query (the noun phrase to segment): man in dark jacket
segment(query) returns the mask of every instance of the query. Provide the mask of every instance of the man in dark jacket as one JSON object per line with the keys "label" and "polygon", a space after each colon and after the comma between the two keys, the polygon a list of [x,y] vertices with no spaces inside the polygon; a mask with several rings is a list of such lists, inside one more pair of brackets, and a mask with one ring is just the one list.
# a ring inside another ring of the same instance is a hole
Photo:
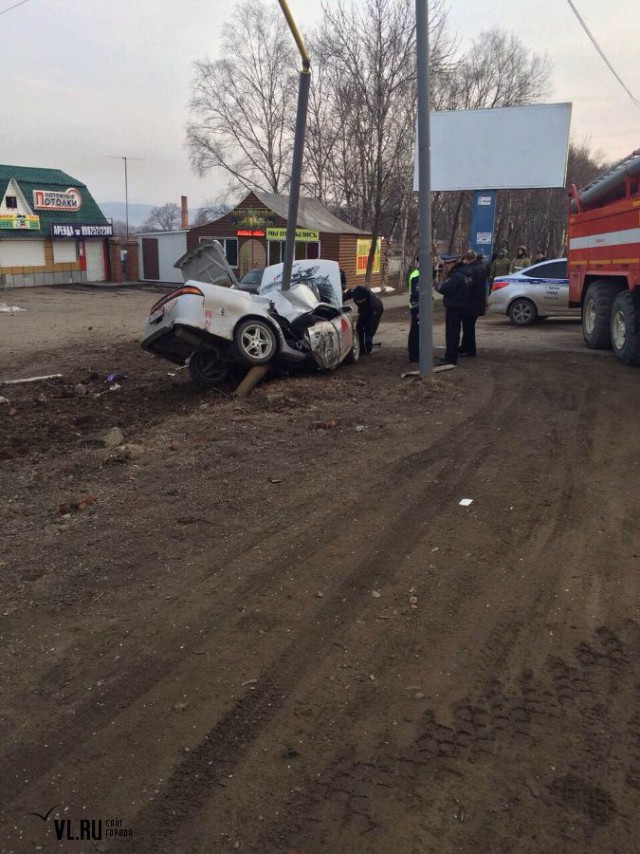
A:
{"label": "man in dark jacket", "polygon": [[469,250],[463,257],[463,261],[472,280],[469,287],[469,304],[462,321],[462,340],[459,347],[459,355],[476,357],[476,350],[475,329],[477,318],[484,315],[486,311],[487,288],[486,283],[487,279],[486,266],[482,255],[477,255],[473,250]]}
{"label": "man in dark jacket", "polygon": [[384,307],[380,298],[364,285],[343,291],[343,300],[353,299],[358,307],[358,319],[356,325],[356,330],[359,337],[361,352],[365,354],[371,354],[373,346],[373,338],[378,328]]}
{"label": "man in dark jacket", "polygon": [[469,292],[472,280],[468,269],[458,255],[445,261],[445,281],[436,286],[436,290],[442,294],[445,311],[445,342],[446,346],[444,358],[437,360],[437,364],[457,364],[461,327],[469,306]]}

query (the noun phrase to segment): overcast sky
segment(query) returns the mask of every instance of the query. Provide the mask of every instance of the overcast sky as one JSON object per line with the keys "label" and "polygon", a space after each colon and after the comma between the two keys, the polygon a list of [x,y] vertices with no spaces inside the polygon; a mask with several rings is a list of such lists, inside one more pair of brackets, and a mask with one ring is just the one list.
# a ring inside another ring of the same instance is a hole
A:
{"label": "overcast sky", "polygon": [[[221,23],[233,8],[235,0],[30,0],[0,16],[0,34],[3,47],[2,121],[0,125],[0,161],[9,164],[58,168],[85,182],[98,202],[124,201],[124,163],[108,156],[128,156],[129,203],[161,204],[188,195],[190,209],[217,195],[225,183],[218,175],[201,179],[191,171],[183,138],[194,59],[217,58]],[[586,139],[609,159],[618,159],[640,147],[640,112],[600,58],[566,0],[449,0],[449,29],[465,45],[483,30],[496,25],[516,33],[528,49],[547,54],[553,65],[553,92],[548,102],[572,101],[572,136],[579,141]],[[574,0],[575,4],[627,87],[640,99],[640,63],[636,38],[640,30],[640,0],[615,0],[605,8],[601,0]],[[318,21],[321,4],[315,0],[289,0],[289,6],[302,31]],[[0,0],[0,13],[19,1]]]}

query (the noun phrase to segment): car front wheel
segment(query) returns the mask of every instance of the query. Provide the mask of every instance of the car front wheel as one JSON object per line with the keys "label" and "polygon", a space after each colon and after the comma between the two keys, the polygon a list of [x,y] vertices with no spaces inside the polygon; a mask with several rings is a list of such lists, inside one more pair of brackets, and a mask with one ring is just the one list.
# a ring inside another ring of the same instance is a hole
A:
{"label": "car front wheel", "polygon": [[235,335],[235,342],[241,358],[247,365],[263,365],[269,363],[277,353],[277,340],[275,332],[267,322],[256,318],[243,321],[237,327]]}
{"label": "car front wheel", "polygon": [[508,311],[508,316],[511,323],[517,326],[524,326],[533,324],[537,318],[537,310],[535,305],[531,300],[524,298],[520,298],[513,301],[510,305]]}

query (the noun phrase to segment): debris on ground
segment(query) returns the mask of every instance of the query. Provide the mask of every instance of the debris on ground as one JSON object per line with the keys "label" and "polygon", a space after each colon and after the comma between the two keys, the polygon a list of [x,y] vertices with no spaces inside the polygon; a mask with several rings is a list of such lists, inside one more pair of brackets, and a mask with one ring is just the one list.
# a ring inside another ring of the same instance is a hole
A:
{"label": "debris on ground", "polygon": [[338,427],[338,422],[335,418],[322,421],[315,421],[310,424],[310,429],[317,430],[329,430],[334,429]]}
{"label": "debris on ground", "polygon": [[96,503],[97,499],[94,495],[88,495],[76,501],[62,503],[55,508],[55,513],[60,516],[65,516],[73,512],[80,512],[86,509]]}
{"label": "debris on ground", "polygon": [[20,385],[29,383],[49,380],[54,379],[61,379],[63,375],[61,374],[52,374],[48,375],[36,376],[12,380],[0,380],[0,387],[11,385]]}
{"label": "debris on ground", "polygon": [[109,374],[106,378],[106,382],[112,385],[120,381],[128,378],[128,373],[123,371],[118,372],[113,372]]}
{"label": "debris on ground", "polygon": [[88,437],[88,441],[93,444],[100,445],[105,448],[114,448],[120,445],[124,442],[124,436],[119,427],[114,426]]}

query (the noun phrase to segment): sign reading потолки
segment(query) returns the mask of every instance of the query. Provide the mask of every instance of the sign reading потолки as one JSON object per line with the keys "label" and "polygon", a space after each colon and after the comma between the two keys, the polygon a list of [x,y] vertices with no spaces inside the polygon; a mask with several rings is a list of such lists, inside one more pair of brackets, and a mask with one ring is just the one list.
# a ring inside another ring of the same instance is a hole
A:
{"label": "sign reading \u043f\u043e\u0442\u043e\u043b\u043a\u0438", "polygon": [[43,210],[76,211],[80,209],[82,205],[82,197],[79,191],[74,188],[68,188],[65,192],[40,189],[33,190],[33,205],[34,209]]}

